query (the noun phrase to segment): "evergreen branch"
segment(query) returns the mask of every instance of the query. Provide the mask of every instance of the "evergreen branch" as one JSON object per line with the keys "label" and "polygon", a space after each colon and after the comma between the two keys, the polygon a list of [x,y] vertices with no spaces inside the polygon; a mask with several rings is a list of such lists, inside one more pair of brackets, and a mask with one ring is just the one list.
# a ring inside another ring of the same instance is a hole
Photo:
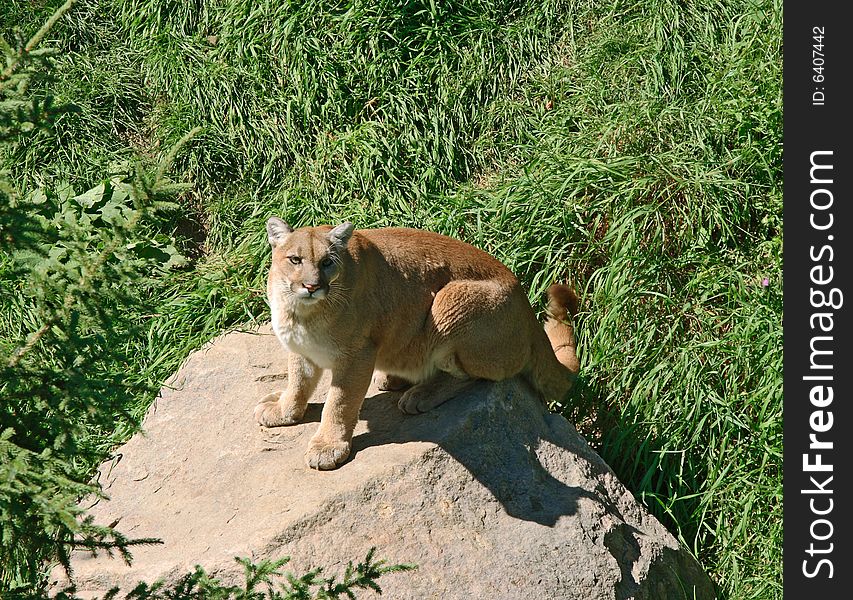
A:
{"label": "evergreen branch", "polygon": [[165,173],[171,166],[178,153],[183,146],[203,129],[201,126],[196,126],[180,138],[159,164],[156,172],[155,181],[161,181],[164,179]]}
{"label": "evergreen branch", "polygon": [[133,214],[124,228],[123,235],[118,233],[90,264],[82,266],[82,274],[75,287],[70,289],[63,298],[62,308],[49,316],[41,327],[30,335],[25,343],[13,352],[7,364],[10,368],[15,367],[26,354],[33,349],[39,341],[55,324],[68,317],[76,297],[76,292],[88,289],[91,277],[100,269],[107,260],[117,249],[120,243],[126,239],[126,235],[134,230],[140,221],[143,211],[137,210]]}
{"label": "evergreen branch", "polygon": [[5,87],[4,82],[7,82],[22,63],[25,57],[32,52],[35,47],[39,44],[47,33],[64,14],[70,10],[75,0],[68,0],[61,6],[54,13],[31,38],[24,47],[0,75],[0,91]]}
{"label": "evergreen branch", "polygon": [[135,230],[143,216],[147,216],[154,206],[144,204],[145,199],[151,202],[162,192],[174,189],[175,185],[166,179],[165,172],[170,168],[180,149],[203,128],[197,126],[180,138],[160,162],[153,182],[147,183],[145,177],[140,174],[131,187],[133,199],[138,208],[121,228],[116,230],[116,234],[92,262],[82,266],[82,274],[75,287],[69,289],[63,300],[62,308],[50,315],[39,329],[29,335],[26,342],[13,351],[7,363],[8,368],[16,367],[22,358],[35,347],[40,340],[49,332],[52,326],[67,318],[74,304],[77,292],[87,290],[92,278],[127,238],[129,234]]}

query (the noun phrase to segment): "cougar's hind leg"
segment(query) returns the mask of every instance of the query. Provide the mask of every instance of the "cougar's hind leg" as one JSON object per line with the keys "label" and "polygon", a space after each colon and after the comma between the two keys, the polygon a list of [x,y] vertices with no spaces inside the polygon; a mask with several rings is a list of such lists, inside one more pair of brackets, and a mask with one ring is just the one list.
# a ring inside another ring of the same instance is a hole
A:
{"label": "cougar's hind leg", "polygon": [[398,404],[403,412],[414,414],[430,410],[459,394],[471,380],[482,379],[497,381],[517,375],[529,361],[529,325],[525,319],[535,319],[526,297],[515,282],[485,281],[455,281],[447,285],[437,294],[432,308],[436,342],[433,358],[433,364],[438,374],[404,393]]}
{"label": "cougar's hind leg", "polygon": [[457,396],[462,391],[473,381],[469,377],[459,378],[448,373],[440,371],[428,380],[413,386],[403,393],[398,402],[398,406],[401,411],[408,414],[417,414],[426,412]]}
{"label": "cougar's hind leg", "polygon": [[449,311],[448,318],[437,322],[447,328],[455,366],[469,377],[497,381],[509,378],[521,372],[529,362],[530,352],[531,328],[540,328],[526,295],[516,282],[466,281],[454,283],[452,293],[456,302],[467,302],[473,306],[463,316],[456,311]]}
{"label": "cougar's hind leg", "polygon": [[402,391],[412,386],[411,382],[404,378],[381,371],[376,371],[373,377],[373,381],[379,390],[384,391]]}

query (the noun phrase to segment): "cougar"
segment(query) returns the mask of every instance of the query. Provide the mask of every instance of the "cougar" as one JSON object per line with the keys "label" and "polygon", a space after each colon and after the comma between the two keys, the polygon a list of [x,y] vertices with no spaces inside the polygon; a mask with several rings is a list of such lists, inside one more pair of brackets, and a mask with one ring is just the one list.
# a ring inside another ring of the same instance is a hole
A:
{"label": "cougar", "polygon": [[287,390],[266,396],[254,410],[256,421],[267,428],[299,422],[324,370],[331,370],[331,384],[323,409],[319,427],[309,443],[305,458],[309,467],[323,470],[334,469],[349,458],[353,433],[374,370],[387,374],[387,387],[409,385],[397,404],[404,413],[414,414],[428,411],[452,397],[460,382],[478,379],[498,381],[520,374],[547,400],[560,400],[570,391],[579,368],[571,318],[577,307],[577,295],[566,285],[553,284],[548,290],[548,317],[543,329],[516,277],[502,263],[485,252],[459,240],[426,231],[402,228],[354,230],[352,223],[295,229],[275,216],[267,221],[268,240],[273,250],[267,288],[274,332],[289,353]]}

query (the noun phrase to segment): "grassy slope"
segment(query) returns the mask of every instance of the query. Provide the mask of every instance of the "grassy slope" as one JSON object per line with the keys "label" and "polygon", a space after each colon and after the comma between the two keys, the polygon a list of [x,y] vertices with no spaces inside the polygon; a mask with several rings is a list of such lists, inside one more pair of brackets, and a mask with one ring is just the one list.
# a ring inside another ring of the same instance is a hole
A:
{"label": "grassy slope", "polygon": [[[500,257],[521,276],[535,300],[552,280],[572,278],[584,294],[579,327],[584,377],[570,407],[554,407],[573,418],[624,482],[693,550],[729,598],[781,598],[781,238],[781,2],[559,2],[475,2],[429,3],[308,1],[303,3],[94,0],[82,3],[56,33],[70,53],[58,62],[56,91],[84,109],[14,157],[3,157],[25,187],[41,176],[84,185],[98,181],[111,163],[136,153],[153,158],[195,125],[206,127],[179,165],[183,178],[195,184],[176,232],[196,259],[193,269],[167,280],[148,334],[139,344],[134,371],[152,382],[169,374],[189,351],[227,326],[268,318],[262,292],[266,252],[263,220],[275,212],[295,225],[351,219],[359,226],[404,225],[428,228],[471,241]],[[28,1],[5,0],[10,9],[1,25],[42,22]],[[150,397],[133,407],[140,415]]]}

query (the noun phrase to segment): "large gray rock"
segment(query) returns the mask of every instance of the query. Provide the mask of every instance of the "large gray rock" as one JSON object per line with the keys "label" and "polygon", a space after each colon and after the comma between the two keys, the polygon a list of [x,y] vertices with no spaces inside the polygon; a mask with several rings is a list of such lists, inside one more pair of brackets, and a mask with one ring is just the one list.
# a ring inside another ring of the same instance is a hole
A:
{"label": "large gray rock", "polygon": [[[422,416],[405,416],[396,409],[396,394],[371,391],[354,438],[352,459],[336,471],[318,473],[303,464],[303,452],[319,420],[321,404],[312,404],[302,425],[266,430],[253,423],[253,407],[261,397],[286,385],[285,354],[266,327],[257,333],[231,333],[192,355],[162,393],[144,421],[145,434],[133,437],[101,471],[101,481],[110,499],[91,508],[99,524],[113,523],[129,537],[157,537],[164,545],[135,548],[132,567],[115,558],[74,555],[77,586],[86,593],[100,593],[117,584],[127,591],[140,580],[175,579],[198,564],[227,583],[239,581],[240,568],[232,557],[274,558],[293,556],[287,568],[298,573],[320,565],[328,574],[341,572],[348,561],[361,560],[372,546],[389,563],[417,563],[417,571],[387,575],[380,580],[385,596],[396,599],[515,598],[639,599],[714,598],[713,585],[690,554],[641,506],[564,418],[548,413],[526,385],[514,379],[497,384],[477,383],[465,394]],[[324,385],[315,401],[322,402]]]}

